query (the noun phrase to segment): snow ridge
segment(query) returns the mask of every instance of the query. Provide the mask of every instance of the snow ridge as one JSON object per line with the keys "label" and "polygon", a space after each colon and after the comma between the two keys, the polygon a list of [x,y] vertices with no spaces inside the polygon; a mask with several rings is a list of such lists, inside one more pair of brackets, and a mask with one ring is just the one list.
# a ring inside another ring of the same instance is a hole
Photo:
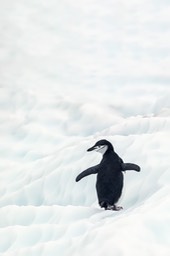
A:
{"label": "snow ridge", "polygon": [[[169,147],[170,143],[170,114],[169,59],[168,55],[170,42],[169,31],[169,1],[140,0],[136,1],[99,1],[95,0],[79,1],[38,1],[8,0],[1,3],[0,14],[1,23],[0,74],[0,222],[0,255],[7,256],[71,256],[87,255],[108,256],[170,256],[170,197]],[[86,149],[102,138],[109,140],[114,146],[115,150],[125,162],[134,162],[142,168],[140,173],[127,171],[124,175],[125,182],[122,196],[119,203],[124,208],[121,212],[105,211],[98,206],[95,188],[96,175],[92,175],[76,183],[75,179],[78,173],[100,161],[101,156],[94,152],[88,153]]]}

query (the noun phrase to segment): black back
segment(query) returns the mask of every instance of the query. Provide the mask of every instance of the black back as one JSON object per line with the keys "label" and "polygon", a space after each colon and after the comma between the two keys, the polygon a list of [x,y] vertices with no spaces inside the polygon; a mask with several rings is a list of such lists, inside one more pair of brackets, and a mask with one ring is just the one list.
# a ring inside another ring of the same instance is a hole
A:
{"label": "black back", "polygon": [[99,203],[100,205],[103,201],[104,202],[108,204],[113,205],[117,202],[121,195],[123,186],[123,176],[122,172],[121,163],[123,162],[121,158],[114,152],[113,147],[109,145],[107,150],[103,156],[103,158],[100,163],[99,168],[98,174],[97,175],[97,179],[96,186]]}

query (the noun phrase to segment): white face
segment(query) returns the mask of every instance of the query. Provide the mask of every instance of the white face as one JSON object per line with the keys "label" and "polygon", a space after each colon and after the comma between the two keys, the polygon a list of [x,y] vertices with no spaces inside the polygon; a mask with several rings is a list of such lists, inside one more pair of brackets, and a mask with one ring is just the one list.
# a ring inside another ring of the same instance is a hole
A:
{"label": "white face", "polygon": [[107,151],[108,147],[107,145],[102,145],[100,146],[96,146],[94,149],[95,151],[101,153],[102,155]]}

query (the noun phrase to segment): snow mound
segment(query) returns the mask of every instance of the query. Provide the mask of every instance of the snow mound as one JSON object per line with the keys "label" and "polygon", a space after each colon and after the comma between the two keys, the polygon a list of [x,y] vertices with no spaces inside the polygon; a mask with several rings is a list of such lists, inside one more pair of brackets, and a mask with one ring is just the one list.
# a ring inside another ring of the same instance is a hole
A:
{"label": "snow mound", "polygon": [[[170,44],[169,29],[169,5],[167,1],[109,1],[75,1],[38,1],[8,0],[1,4],[0,13],[1,21],[0,78],[0,142],[0,256],[52,256],[56,255],[69,256],[90,255],[105,256],[170,256],[170,176],[169,157],[170,135],[170,114],[169,59],[167,54]],[[92,175],[76,183],[75,177],[85,169],[101,161],[101,156],[96,153],[87,151],[96,141],[103,138],[109,140],[113,145],[116,151],[124,161],[138,164],[142,168],[140,173],[128,171],[124,174],[124,188],[119,204],[124,208],[121,212],[105,211],[98,206],[95,188],[96,175]]]}

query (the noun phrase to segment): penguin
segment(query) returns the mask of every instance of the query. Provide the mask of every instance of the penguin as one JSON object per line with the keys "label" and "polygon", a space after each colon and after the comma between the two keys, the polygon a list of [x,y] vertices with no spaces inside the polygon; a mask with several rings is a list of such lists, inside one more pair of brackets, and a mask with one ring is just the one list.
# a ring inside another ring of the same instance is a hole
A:
{"label": "penguin", "polygon": [[99,164],[89,168],[79,174],[76,178],[76,182],[80,181],[83,177],[93,174],[97,174],[96,188],[98,200],[100,207],[106,210],[111,210],[118,211],[124,208],[116,205],[122,193],[123,185],[123,172],[130,170],[134,170],[138,172],[140,171],[140,167],[138,165],[130,163],[124,163],[123,161],[114,150],[113,145],[108,141],[104,139],[97,141],[95,145],[86,150],[89,152],[94,151],[98,152],[102,154],[102,159]]}

